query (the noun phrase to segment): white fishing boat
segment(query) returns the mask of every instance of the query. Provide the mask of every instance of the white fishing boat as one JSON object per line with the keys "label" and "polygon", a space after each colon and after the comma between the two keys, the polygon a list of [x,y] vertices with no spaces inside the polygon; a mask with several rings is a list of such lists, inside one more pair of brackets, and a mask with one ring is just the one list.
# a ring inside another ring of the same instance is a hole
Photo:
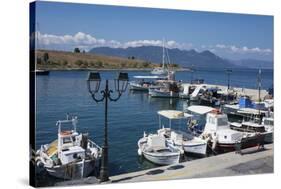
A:
{"label": "white fishing boat", "polygon": [[[57,121],[58,133],[58,138],[54,141],[49,144],[42,145],[36,153],[36,158],[37,166],[42,167],[52,176],[63,179],[76,179],[85,177],[89,175],[96,167],[99,159],[101,155],[101,148],[95,143],[89,139],[87,134],[79,134],[76,129],[77,117],[70,119]],[[73,129],[69,130],[62,130],[62,124],[72,124]]]}
{"label": "white fishing boat", "polygon": [[[192,115],[190,114],[185,113],[181,111],[173,110],[161,110],[163,111],[158,111],[159,119],[159,126],[163,127],[157,131],[159,135],[162,135],[166,137],[168,143],[174,146],[184,150],[185,152],[190,153],[201,155],[206,155],[207,149],[207,142],[201,138],[194,136],[192,132],[189,131],[185,124],[185,128],[181,130],[180,129],[176,130],[177,129],[172,128],[172,121],[175,120],[181,121],[184,120],[184,123],[189,123],[191,122]],[[169,127],[164,127],[166,126],[162,125],[161,118],[165,117],[169,120]]]}
{"label": "white fishing boat", "polygon": [[212,149],[217,149],[229,151],[230,150],[234,150],[235,148],[238,144],[242,145],[243,143],[243,148],[254,146],[255,146],[261,142],[260,140],[263,139],[262,133],[235,130],[231,128],[226,114],[224,114],[218,110],[216,110],[207,114],[206,120],[206,124],[203,132],[201,135],[202,138],[206,139],[206,138],[210,141],[212,145]]}
{"label": "white fishing boat", "polygon": [[222,113],[218,111],[213,111],[209,113],[208,112],[206,119],[206,124],[203,132],[201,135],[202,138],[208,138],[212,144],[212,148],[216,150],[216,147],[234,149],[236,144],[240,142],[243,136],[243,133],[230,129],[227,117],[227,115]]}
{"label": "white fishing boat", "polygon": [[242,123],[236,122],[232,122],[230,123],[230,127],[231,129],[243,132],[254,133],[258,133],[264,136],[264,142],[269,143],[273,142],[273,118],[268,118],[264,117],[262,123],[259,123],[252,120],[250,121],[242,121]]}
{"label": "white fishing boat", "polygon": [[159,87],[157,82],[159,81],[157,80],[163,80],[167,79],[167,76],[134,76],[134,77],[136,80],[129,82],[129,86],[130,90],[141,91],[149,92],[149,88],[157,88]]}
{"label": "white fishing boat", "polygon": [[157,88],[149,88],[149,94],[151,97],[168,98],[178,98],[179,96],[179,87],[176,81],[172,80],[160,80],[158,81],[159,87]]}
{"label": "white fishing boat", "polygon": [[166,140],[164,136],[156,134],[150,134],[147,136],[144,132],[144,136],[138,141],[138,153],[139,155],[143,155],[145,158],[153,163],[160,165],[169,165],[179,163],[180,159],[181,152],[178,148],[173,146],[166,143]]}

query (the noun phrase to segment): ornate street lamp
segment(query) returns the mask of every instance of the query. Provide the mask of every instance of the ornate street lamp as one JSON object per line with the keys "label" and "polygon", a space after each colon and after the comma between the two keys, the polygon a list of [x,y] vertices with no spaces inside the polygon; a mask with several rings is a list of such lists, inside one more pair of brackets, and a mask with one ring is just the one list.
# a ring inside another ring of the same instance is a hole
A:
{"label": "ornate street lamp", "polygon": [[104,136],[104,143],[102,147],[102,157],[101,161],[100,178],[100,182],[105,182],[109,180],[108,161],[108,138],[107,131],[108,123],[107,119],[108,105],[108,100],[112,101],[116,101],[121,97],[122,93],[126,91],[128,84],[128,73],[119,73],[119,74],[118,78],[114,80],[115,90],[118,94],[115,98],[111,97],[112,90],[109,90],[108,84],[108,80],[106,80],[106,82],[105,89],[100,91],[101,95],[100,99],[96,97],[100,87],[101,79],[99,72],[90,72],[88,76],[87,83],[88,90],[93,100],[98,103],[99,102],[105,101],[105,115]]}

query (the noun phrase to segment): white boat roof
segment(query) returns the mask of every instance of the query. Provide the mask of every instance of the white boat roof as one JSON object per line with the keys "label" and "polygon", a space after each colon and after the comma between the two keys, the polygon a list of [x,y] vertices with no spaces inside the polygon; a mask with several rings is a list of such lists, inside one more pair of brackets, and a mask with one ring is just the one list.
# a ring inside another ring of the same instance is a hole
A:
{"label": "white boat roof", "polygon": [[264,127],[264,125],[263,125],[249,121],[245,121],[247,122],[242,122],[243,125],[246,125],[254,127]]}
{"label": "white boat roof", "polygon": [[192,112],[199,114],[205,114],[212,111],[213,110],[214,110],[216,109],[208,106],[193,105],[191,107],[190,105],[187,109]]}
{"label": "white boat roof", "polygon": [[193,115],[186,113],[182,112],[184,111],[172,110],[160,110],[162,111],[158,111],[158,115],[160,115],[169,119],[187,119],[185,118],[193,117]]}
{"label": "white boat roof", "polygon": [[168,78],[165,76],[159,76],[156,75],[152,76],[133,76],[134,78],[139,79],[159,79]]}
{"label": "white boat roof", "polygon": [[264,113],[267,111],[260,110],[260,111],[256,109],[252,108],[240,108],[242,109],[238,110],[239,113],[250,114],[254,114],[258,115],[260,113]]}

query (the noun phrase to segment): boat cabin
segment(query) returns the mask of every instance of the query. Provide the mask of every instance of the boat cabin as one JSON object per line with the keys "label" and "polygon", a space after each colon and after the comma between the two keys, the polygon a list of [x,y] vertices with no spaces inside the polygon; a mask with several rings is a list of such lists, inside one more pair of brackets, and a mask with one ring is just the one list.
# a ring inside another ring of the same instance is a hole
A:
{"label": "boat cabin", "polygon": [[[78,159],[84,159],[85,157],[85,151],[86,150],[81,147],[81,139],[79,135],[76,130],[77,118],[76,116],[74,119],[68,120],[59,121],[57,122],[58,130],[58,157],[63,165],[66,164],[76,161]],[[70,130],[62,130],[62,123],[72,123],[74,129]]]}
{"label": "boat cabin", "polygon": [[204,130],[204,132],[215,132],[222,129],[229,129],[229,127],[227,115],[222,113],[218,110],[214,110],[207,114],[206,119],[206,124]]}

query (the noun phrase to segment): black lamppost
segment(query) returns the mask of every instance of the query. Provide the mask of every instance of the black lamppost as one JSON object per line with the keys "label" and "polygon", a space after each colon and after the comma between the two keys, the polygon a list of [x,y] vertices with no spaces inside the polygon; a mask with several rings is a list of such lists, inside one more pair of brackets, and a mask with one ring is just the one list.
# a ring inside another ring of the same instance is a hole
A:
{"label": "black lamppost", "polygon": [[226,70],[228,81],[228,90],[230,87],[230,74],[232,73],[232,69],[228,69]]}
{"label": "black lamppost", "polygon": [[121,96],[124,91],[125,93],[128,83],[128,73],[119,73],[119,74],[118,78],[114,80],[115,90],[117,93],[117,97],[113,98],[114,97],[111,97],[112,90],[109,90],[108,84],[108,80],[106,80],[106,82],[105,89],[100,91],[102,97],[98,98],[97,99],[96,95],[98,92],[100,87],[101,79],[100,74],[97,72],[90,72],[88,76],[87,82],[88,90],[92,97],[94,101],[98,103],[99,102],[105,101],[105,115],[104,136],[104,143],[102,147],[102,151],[100,175],[100,182],[104,182],[109,180],[108,161],[108,140],[107,129],[108,125],[107,120],[108,104],[108,100],[113,101],[117,101]]}

